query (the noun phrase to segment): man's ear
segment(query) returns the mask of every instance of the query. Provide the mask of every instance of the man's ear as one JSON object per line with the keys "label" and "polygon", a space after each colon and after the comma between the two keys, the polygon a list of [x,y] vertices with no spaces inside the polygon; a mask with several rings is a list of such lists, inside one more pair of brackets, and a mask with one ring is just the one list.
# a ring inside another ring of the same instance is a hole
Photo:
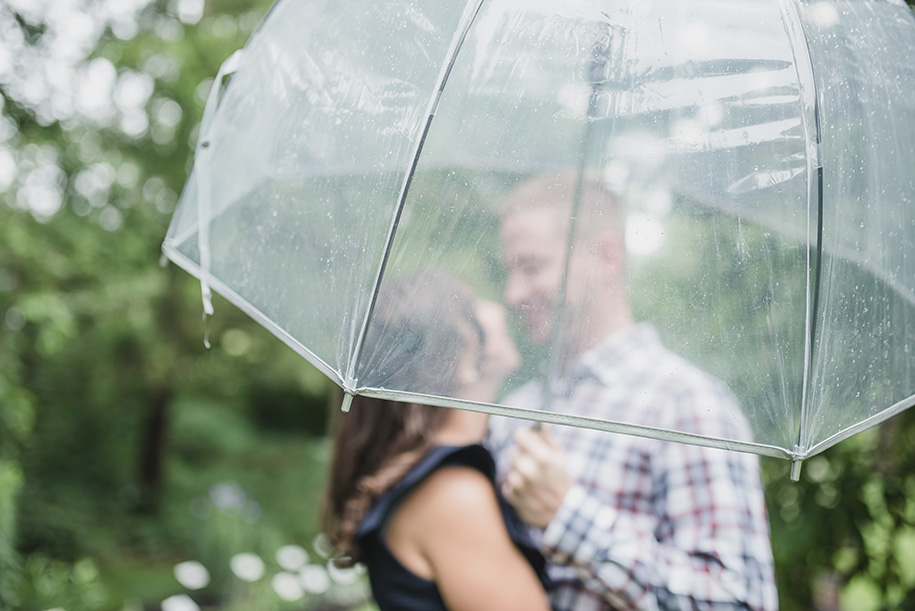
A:
{"label": "man's ear", "polygon": [[625,245],[623,236],[618,232],[604,229],[595,236],[592,251],[596,258],[596,264],[600,271],[600,278],[613,284],[618,283],[623,274],[625,259]]}

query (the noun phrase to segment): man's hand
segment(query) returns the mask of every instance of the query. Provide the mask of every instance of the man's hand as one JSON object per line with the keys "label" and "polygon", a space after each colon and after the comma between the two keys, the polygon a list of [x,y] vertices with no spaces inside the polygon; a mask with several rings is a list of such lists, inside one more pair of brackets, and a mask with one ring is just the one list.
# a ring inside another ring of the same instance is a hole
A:
{"label": "man's hand", "polygon": [[566,469],[566,456],[564,451],[558,447],[544,427],[539,433],[531,429],[518,429],[514,438],[517,445],[509,451],[511,467],[502,486],[503,495],[514,508],[522,519],[530,525],[545,529],[551,521],[573,483]]}

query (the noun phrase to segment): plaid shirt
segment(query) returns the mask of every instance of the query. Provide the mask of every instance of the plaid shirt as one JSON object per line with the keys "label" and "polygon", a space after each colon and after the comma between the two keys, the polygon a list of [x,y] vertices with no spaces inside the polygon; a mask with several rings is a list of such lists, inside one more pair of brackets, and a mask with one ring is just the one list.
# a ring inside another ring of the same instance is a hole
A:
{"label": "plaid shirt", "polygon": [[[753,455],[565,426],[552,426],[552,437],[566,450],[568,470],[576,482],[544,533],[534,533],[551,564],[549,573],[555,584],[551,597],[555,610],[642,609],[746,609],[771,611],[778,608],[767,516],[757,457]],[[579,415],[685,431],[716,437],[749,438],[748,428],[733,396],[721,383],[664,348],[652,326],[640,325],[611,339],[583,355],[551,409]],[[512,431],[528,424],[516,419],[492,417],[488,444],[499,462],[501,480],[509,465],[504,453],[512,444]],[[541,383],[530,383],[509,396],[505,403],[530,407],[541,406]]]}

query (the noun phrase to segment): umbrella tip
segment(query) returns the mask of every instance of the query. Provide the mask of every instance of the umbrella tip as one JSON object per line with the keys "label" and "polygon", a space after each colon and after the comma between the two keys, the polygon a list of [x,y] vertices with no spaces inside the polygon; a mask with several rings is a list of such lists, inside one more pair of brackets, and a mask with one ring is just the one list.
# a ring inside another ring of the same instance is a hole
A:
{"label": "umbrella tip", "polygon": [[791,455],[792,457],[792,463],[790,473],[790,480],[794,482],[798,482],[800,478],[801,469],[804,461],[808,454],[804,445],[798,444],[794,446],[794,450]]}
{"label": "umbrella tip", "polygon": [[341,406],[341,412],[348,413],[354,398],[354,395],[348,391],[344,391],[343,400]]}

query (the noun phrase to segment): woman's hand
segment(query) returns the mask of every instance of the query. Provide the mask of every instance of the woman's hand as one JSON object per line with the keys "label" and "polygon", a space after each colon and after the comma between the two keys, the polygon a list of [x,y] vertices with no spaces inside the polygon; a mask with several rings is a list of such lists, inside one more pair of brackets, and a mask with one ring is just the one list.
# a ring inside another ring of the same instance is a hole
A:
{"label": "woman's hand", "polygon": [[507,330],[505,307],[497,303],[480,299],[475,304],[475,315],[485,334],[485,341],[479,361],[479,379],[467,386],[467,398],[488,403],[493,401],[510,373],[517,369],[520,364],[520,356]]}

